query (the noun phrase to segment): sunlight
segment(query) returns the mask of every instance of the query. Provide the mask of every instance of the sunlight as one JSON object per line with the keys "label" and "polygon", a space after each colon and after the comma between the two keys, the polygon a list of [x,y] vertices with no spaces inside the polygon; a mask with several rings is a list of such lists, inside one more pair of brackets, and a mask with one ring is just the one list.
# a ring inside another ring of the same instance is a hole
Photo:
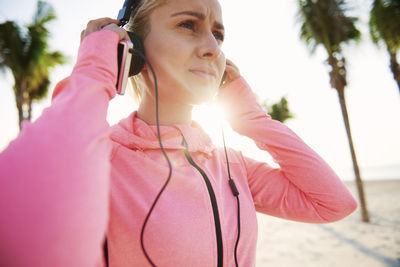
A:
{"label": "sunlight", "polygon": [[193,110],[193,120],[197,122],[211,138],[216,146],[223,146],[222,137],[222,126],[226,127],[224,120],[224,110],[214,101],[209,103],[197,106]]}
{"label": "sunlight", "polygon": [[279,167],[279,165],[274,162],[271,156],[268,152],[260,150],[250,138],[241,135],[235,132],[224,118],[224,109],[215,102],[194,107],[193,118],[203,129],[210,137],[216,147],[223,147],[222,130],[222,126],[225,136],[226,146],[238,151],[242,152],[244,156],[265,162],[274,167]]}

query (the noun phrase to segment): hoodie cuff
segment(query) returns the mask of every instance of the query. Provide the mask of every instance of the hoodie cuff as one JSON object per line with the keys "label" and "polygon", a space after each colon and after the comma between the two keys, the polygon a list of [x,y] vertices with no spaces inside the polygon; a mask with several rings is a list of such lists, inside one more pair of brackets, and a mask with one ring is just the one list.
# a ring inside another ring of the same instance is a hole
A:
{"label": "hoodie cuff", "polygon": [[261,116],[265,117],[270,118],[270,117],[263,109],[257,101],[255,95],[252,91],[250,87],[243,77],[239,77],[230,83],[225,87],[221,89],[218,95],[218,99],[219,103],[223,106],[227,119],[231,125],[233,129],[237,130],[248,120],[255,116]]}
{"label": "hoodie cuff", "polygon": [[[92,79],[104,84],[108,95],[110,99],[114,97],[116,93],[115,86],[117,78],[117,50],[119,39],[118,33],[108,30],[100,30],[102,31],[97,31],[90,34],[85,37],[80,45],[78,53],[77,61],[70,76],[79,75],[83,75],[90,79]],[[62,86],[57,86],[53,92],[52,99],[53,99],[66,87]],[[62,81],[61,84],[67,81]],[[65,79],[68,80],[69,77]]]}

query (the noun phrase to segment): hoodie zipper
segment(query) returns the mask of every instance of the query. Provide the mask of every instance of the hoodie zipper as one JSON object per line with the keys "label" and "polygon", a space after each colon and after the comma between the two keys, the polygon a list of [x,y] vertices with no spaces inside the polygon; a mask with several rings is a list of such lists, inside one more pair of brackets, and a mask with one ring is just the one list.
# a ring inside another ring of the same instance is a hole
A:
{"label": "hoodie zipper", "polygon": [[215,225],[216,237],[218,256],[218,267],[222,267],[223,265],[223,249],[222,236],[220,219],[215,194],[209,179],[205,173],[194,161],[187,150],[187,144],[184,138],[183,140],[183,144],[186,148],[185,150],[184,148],[184,153],[186,157],[190,164],[198,170],[202,176],[207,186],[208,191],[213,211]]}

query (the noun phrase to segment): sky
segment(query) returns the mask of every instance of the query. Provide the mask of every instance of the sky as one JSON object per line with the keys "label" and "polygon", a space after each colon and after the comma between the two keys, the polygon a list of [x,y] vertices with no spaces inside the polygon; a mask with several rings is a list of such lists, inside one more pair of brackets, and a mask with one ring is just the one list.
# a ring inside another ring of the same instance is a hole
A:
{"label": "sky", "polygon": [[[266,99],[269,104],[279,101],[282,96],[288,97],[290,110],[296,117],[286,123],[293,130],[310,146],[322,156],[343,179],[352,179],[350,151],[336,91],[330,88],[328,70],[324,62],[327,56],[323,49],[319,48],[311,55],[306,46],[299,38],[299,23],[296,0],[277,1],[265,0],[242,1],[238,0],[220,0],[226,31],[226,37],[223,47],[224,54],[238,66],[242,75],[261,99]],[[347,1],[353,9],[351,14],[361,18],[357,25],[363,35],[361,43],[346,45],[343,50],[348,66],[348,85],[346,89],[346,97],[354,143],[362,176],[366,179],[400,178],[400,93],[388,67],[389,60],[384,48],[379,48],[372,44],[368,35],[368,13],[371,1],[363,0]],[[101,17],[116,17],[124,1],[86,0],[49,0],[56,12],[57,20],[48,24],[51,33],[50,44],[51,50],[60,50],[69,57],[69,64],[53,69],[51,75],[51,92],[57,82],[70,74],[78,51],[80,34],[89,20]],[[12,91],[13,81],[11,74],[7,71],[0,74],[0,152],[18,135],[18,116]],[[36,7],[36,0],[0,0],[0,24],[6,20],[14,20],[24,26],[30,22]],[[271,158],[263,152],[258,150],[251,141],[236,134],[225,125],[227,145],[243,151],[245,155],[272,163]],[[132,97],[126,95],[117,97],[111,101],[107,119],[112,125],[129,114],[137,107]],[[221,144],[219,123],[212,123],[214,112],[208,105],[195,109],[194,117],[212,137],[216,143]],[[37,118],[50,103],[50,93],[48,99],[33,105],[33,117]]]}

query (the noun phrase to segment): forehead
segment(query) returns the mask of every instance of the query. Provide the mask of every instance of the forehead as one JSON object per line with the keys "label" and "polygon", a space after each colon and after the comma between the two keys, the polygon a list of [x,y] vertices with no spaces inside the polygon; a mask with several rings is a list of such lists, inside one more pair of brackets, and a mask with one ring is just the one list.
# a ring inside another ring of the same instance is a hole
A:
{"label": "forehead", "polygon": [[185,11],[193,11],[204,14],[206,18],[217,22],[222,23],[222,13],[220,5],[217,0],[167,0],[164,5],[158,7],[159,11],[165,15],[170,15],[174,13]]}

